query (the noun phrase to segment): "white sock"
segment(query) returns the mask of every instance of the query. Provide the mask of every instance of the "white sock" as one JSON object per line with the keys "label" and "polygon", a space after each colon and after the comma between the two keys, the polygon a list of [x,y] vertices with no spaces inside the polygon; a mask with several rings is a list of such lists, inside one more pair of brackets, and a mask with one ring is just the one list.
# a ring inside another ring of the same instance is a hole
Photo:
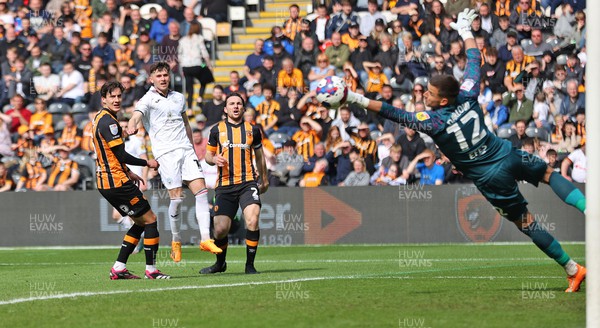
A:
{"label": "white sock", "polygon": [[210,239],[210,215],[207,196],[208,192],[208,189],[203,189],[195,195],[195,202],[196,218],[198,223],[201,236],[201,241],[205,241]]}
{"label": "white sock", "polygon": [[122,262],[116,261],[115,262],[113,266],[113,269],[115,269],[115,271],[121,271],[126,269],[126,264]]}
{"label": "white sock", "polygon": [[157,271],[156,267],[153,265],[146,265],[146,271],[153,272]]}
{"label": "white sock", "polygon": [[572,276],[576,274],[578,270],[577,267],[577,263],[571,259],[564,265],[564,268],[567,274],[567,275]]}
{"label": "white sock", "polygon": [[180,242],[181,238],[179,234],[181,225],[181,220],[180,216],[181,216],[180,210],[182,201],[182,199],[179,198],[175,199],[171,199],[168,211],[171,229],[172,235],[172,242]]}
{"label": "white sock", "polygon": [[123,216],[125,217],[121,217],[117,222],[118,223],[126,230],[128,230],[132,227],[133,223],[132,218],[131,220],[129,216]]}

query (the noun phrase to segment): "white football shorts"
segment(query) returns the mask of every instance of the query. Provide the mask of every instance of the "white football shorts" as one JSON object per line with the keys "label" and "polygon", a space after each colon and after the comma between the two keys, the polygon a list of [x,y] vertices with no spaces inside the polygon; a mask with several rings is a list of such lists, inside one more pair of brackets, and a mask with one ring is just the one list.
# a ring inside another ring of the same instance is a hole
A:
{"label": "white football shorts", "polygon": [[180,187],[182,187],[182,181],[191,181],[205,177],[198,159],[193,149],[186,149],[178,148],[163,155],[157,159],[160,165],[158,170],[163,184],[168,190]]}

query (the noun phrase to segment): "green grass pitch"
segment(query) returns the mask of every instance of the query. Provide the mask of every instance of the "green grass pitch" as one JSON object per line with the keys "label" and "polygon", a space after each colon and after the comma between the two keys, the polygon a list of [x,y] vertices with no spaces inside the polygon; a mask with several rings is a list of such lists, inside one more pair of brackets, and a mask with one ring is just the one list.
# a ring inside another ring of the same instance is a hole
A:
{"label": "green grass pitch", "polygon": [[[31,248],[0,249],[0,272],[2,279],[0,291],[0,327],[339,327],[585,327],[585,282],[581,292],[574,294],[563,293],[567,285],[563,269],[531,244],[435,245],[370,245],[303,247],[259,247],[256,265],[261,275],[244,275],[245,248],[231,246],[228,253],[228,269],[226,273],[207,276],[198,274],[199,269],[213,263],[214,257],[195,248],[184,247],[182,263],[174,265],[168,257],[168,247],[162,247],[158,259],[158,268],[174,277],[170,280],[132,280],[110,281],[108,272],[118,252],[117,248],[73,249]],[[584,261],[584,244],[567,244],[563,247],[575,260]],[[143,274],[144,255],[131,255],[128,268],[138,274]]]}

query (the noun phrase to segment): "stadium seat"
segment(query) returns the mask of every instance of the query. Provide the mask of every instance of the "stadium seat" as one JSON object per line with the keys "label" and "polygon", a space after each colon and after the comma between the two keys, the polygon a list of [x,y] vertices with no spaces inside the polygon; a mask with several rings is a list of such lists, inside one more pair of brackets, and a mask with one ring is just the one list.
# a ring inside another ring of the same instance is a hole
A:
{"label": "stadium seat", "polygon": [[278,148],[282,147],[283,143],[284,143],[290,139],[290,137],[286,134],[278,132],[274,132],[269,136],[269,140],[273,143],[276,148]]}
{"label": "stadium seat", "polygon": [[2,111],[4,113],[5,113],[13,106],[10,104],[5,104],[7,105],[3,106]]}
{"label": "stadium seat", "polygon": [[71,108],[68,104],[62,103],[52,103],[48,108],[48,112],[53,114],[57,113],[64,114],[70,112]]}
{"label": "stadium seat", "polygon": [[249,12],[250,10],[250,6],[255,6],[256,8],[256,12],[260,12],[260,0],[246,0],[246,5],[248,9]]}
{"label": "stadium seat", "polygon": [[88,113],[88,105],[84,103],[77,103],[71,108],[70,113],[74,114],[79,113]]}
{"label": "stadium seat", "polygon": [[549,134],[547,130],[544,128],[530,127],[525,130],[527,136],[530,137],[539,139],[541,141],[549,141]]}
{"label": "stadium seat", "polygon": [[93,189],[95,182],[94,176],[95,168],[95,160],[89,156],[82,154],[78,154],[73,157],[74,161],[78,163],[80,172],[80,183],[79,188],[82,190]]}
{"label": "stadium seat", "polygon": [[497,132],[497,136],[501,138],[506,139],[510,138],[511,135],[516,133],[516,131],[511,128],[499,128]]}
{"label": "stadium seat", "polygon": [[561,54],[563,55],[559,55],[556,59],[556,63],[559,65],[566,65],[568,57],[566,54]]}
{"label": "stadium seat", "polygon": [[246,25],[246,8],[242,6],[228,6],[228,21],[233,27],[233,22],[240,21],[242,22],[242,25],[245,29]]}
{"label": "stadium seat", "polygon": [[231,23],[225,22],[221,23],[217,23],[216,32],[217,43],[220,37],[223,38],[227,38],[228,40],[229,45],[231,45],[233,40],[232,27]]}
{"label": "stadium seat", "polygon": [[402,94],[400,98],[402,102],[406,105],[412,98],[412,95],[408,94]]}
{"label": "stadium seat", "polygon": [[58,132],[63,130],[65,126],[65,123],[63,119],[62,121],[62,115],[61,118],[59,120],[55,121],[54,120],[54,114],[53,116],[54,128],[55,131]]}
{"label": "stadium seat", "polygon": [[420,77],[415,78],[414,83],[415,85],[418,84],[424,87],[425,88],[427,88],[428,82],[428,77],[424,76],[420,76]]}
{"label": "stadium seat", "polygon": [[35,104],[33,103],[31,103],[25,107],[26,109],[32,113],[35,113]]}
{"label": "stadium seat", "polygon": [[375,130],[370,132],[370,136],[372,140],[377,140],[380,136],[381,138],[382,132],[378,130]]}
{"label": "stadium seat", "polygon": [[521,47],[525,48],[526,47],[532,44],[532,40],[530,39],[525,39],[521,40]]}
{"label": "stadium seat", "polygon": [[154,3],[149,3],[140,7],[139,11],[142,18],[147,20],[150,19],[150,10],[151,8],[155,8],[158,13],[159,11],[164,8],[158,4]]}
{"label": "stadium seat", "polygon": [[309,14],[306,16],[304,18],[312,22],[318,15],[317,13],[312,13],[310,14]]}

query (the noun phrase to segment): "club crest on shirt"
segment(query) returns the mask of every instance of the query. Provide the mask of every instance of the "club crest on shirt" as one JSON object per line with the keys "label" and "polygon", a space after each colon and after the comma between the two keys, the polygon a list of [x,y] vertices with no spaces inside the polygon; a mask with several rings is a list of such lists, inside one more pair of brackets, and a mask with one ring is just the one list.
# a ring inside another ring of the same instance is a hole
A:
{"label": "club crest on shirt", "polygon": [[429,114],[428,114],[425,112],[418,112],[416,115],[417,120],[420,121],[424,121],[430,118]]}
{"label": "club crest on shirt", "polygon": [[116,124],[111,124],[109,127],[111,133],[116,136],[118,133],[118,125]]}

